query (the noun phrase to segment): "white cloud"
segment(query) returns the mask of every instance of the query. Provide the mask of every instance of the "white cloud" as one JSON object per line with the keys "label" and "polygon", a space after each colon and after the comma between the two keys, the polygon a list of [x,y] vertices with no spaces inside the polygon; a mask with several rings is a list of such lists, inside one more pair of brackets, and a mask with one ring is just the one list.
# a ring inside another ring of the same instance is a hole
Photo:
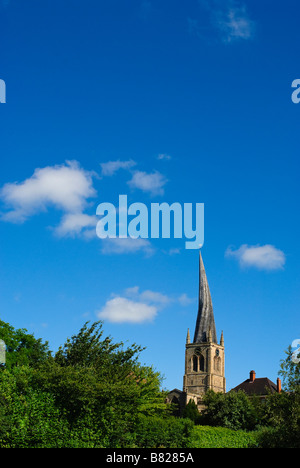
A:
{"label": "white cloud", "polygon": [[163,253],[171,256],[180,254],[181,253],[181,249],[179,248],[171,248],[168,250],[162,250]]}
{"label": "white cloud", "polygon": [[249,246],[245,244],[238,249],[234,250],[230,247],[226,250],[225,255],[227,257],[233,257],[237,259],[241,267],[253,267],[262,270],[276,270],[283,269],[286,259],[284,252],[278,249],[271,245],[263,245]]}
{"label": "white cloud", "polygon": [[154,306],[139,302],[136,302],[123,297],[116,297],[106,302],[105,306],[97,314],[98,318],[103,320],[107,320],[114,323],[137,323],[148,322],[153,320],[157,314],[158,309]]}
{"label": "white cloud", "polygon": [[222,34],[222,38],[224,42],[231,42],[235,40],[242,39],[246,40],[252,38],[254,30],[254,22],[249,19],[246,9],[245,5],[242,5],[238,7],[231,7],[226,11],[219,11],[216,17],[216,24],[219,28]]}
{"label": "white cloud", "polygon": [[164,186],[167,182],[167,180],[162,174],[157,171],[151,173],[147,173],[142,171],[134,171],[132,178],[129,182],[128,180],[128,185],[132,188],[137,188],[145,192],[149,192],[152,195],[164,195]]}
{"label": "white cloud", "polygon": [[96,225],[98,220],[96,216],[92,216],[82,213],[71,213],[64,215],[59,226],[55,228],[54,233],[59,237],[74,237],[81,236],[87,239],[91,238],[96,237]]}
{"label": "white cloud", "polygon": [[154,249],[151,245],[150,241],[146,239],[138,238],[136,239],[128,237],[129,238],[108,238],[102,240],[102,247],[101,252],[105,254],[131,254],[139,252],[144,252],[148,257],[154,253]]}
{"label": "white cloud", "polygon": [[166,295],[159,292],[152,291],[150,290],[146,290],[142,292],[139,292],[139,288],[140,287],[136,286],[131,288],[127,288],[125,291],[125,295],[128,297],[132,298],[137,299],[142,302],[144,302],[150,304],[155,304],[158,306],[165,306],[170,303],[172,299]]}
{"label": "white cloud", "polygon": [[105,163],[101,163],[100,165],[102,169],[102,176],[112,176],[120,169],[129,170],[136,165],[136,162],[132,160],[123,161],[119,160],[115,160],[117,161],[110,161]]}
{"label": "white cloud", "polygon": [[159,154],[157,157],[158,160],[167,160],[167,161],[172,159],[170,155],[165,153],[161,153],[163,154]]}
{"label": "white cloud", "polygon": [[185,293],[183,293],[180,297],[179,295],[178,302],[184,307],[185,307],[193,303],[196,299],[188,297],[189,296]]}
{"label": "white cloud", "polygon": [[91,197],[96,197],[96,192],[93,187],[92,178],[93,174],[82,169],[76,161],[72,161],[62,165],[58,165],[35,170],[33,176],[20,183],[17,182],[5,184],[0,193],[0,197],[9,209],[6,213],[2,214],[2,220],[17,223],[23,223],[31,216],[44,211],[53,206],[65,212],[74,214],[82,213],[82,211],[87,205],[87,200]]}
{"label": "white cloud", "polygon": [[[204,7],[208,12],[210,17],[210,21],[212,25],[218,32],[222,41],[226,43],[230,43],[237,40],[248,40],[253,37],[255,29],[255,24],[253,20],[251,20],[248,14],[246,6],[243,2],[236,0],[198,0],[200,6]],[[189,20],[189,27],[193,26],[193,31],[196,29],[199,33],[198,22],[195,20]]]}
{"label": "white cloud", "polygon": [[98,318],[115,323],[139,323],[153,321],[159,311],[172,303],[178,303],[182,306],[186,306],[195,301],[184,294],[175,299],[168,296],[162,293],[150,290],[140,291],[138,285],[125,290],[122,296],[118,295],[108,300],[102,309],[96,313]]}
{"label": "white cloud", "polygon": [[171,297],[165,294],[151,290],[147,290],[140,292],[138,286],[130,288],[125,289],[125,296],[145,303],[155,305],[160,308],[166,307],[167,305],[174,304],[179,304],[184,307],[188,306],[195,301],[195,298],[190,298],[185,292],[179,296]]}
{"label": "white cloud", "polygon": [[149,290],[145,290],[147,291],[143,291],[140,295],[140,299],[147,302],[151,303],[155,303],[159,305],[164,306],[170,303],[172,301],[171,300],[168,296],[161,293]]}
{"label": "white cloud", "polygon": [[139,293],[139,288],[138,286],[134,286],[134,287],[127,288],[125,291],[125,295],[128,297],[136,297]]}
{"label": "white cloud", "polygon": [[[131,189],[139,189],[152,195],[164,195],[164,186],[167,182],[167,179],[160,172],[156,171],[149,173],[142,171],[136,170],[132,172],[132,167],[136,166],[136,162],[132,160],[123,161],[119,160],[114,161],[110,161],[105,163],[101,163],[100,165],[102,169],[102,176],[113,176],[118,170],[123,169],[131,172],[132,177],[127,183]],[[166,154],[159,154],[157,159],[162,160],[169,160],[172,158]]]}

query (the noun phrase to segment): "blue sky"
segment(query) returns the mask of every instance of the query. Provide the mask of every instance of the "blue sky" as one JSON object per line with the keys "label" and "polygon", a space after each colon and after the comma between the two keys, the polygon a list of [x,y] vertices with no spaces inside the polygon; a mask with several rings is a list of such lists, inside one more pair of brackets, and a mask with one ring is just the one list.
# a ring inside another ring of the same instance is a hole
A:
{"label": "blue sky", "polygon": [[284,351],[299,335],[299,152],[300,106],[291,101],[292,81],[300,78],[299,57],[300,50],[299,1],[188,0],[184,2],[165,0],[98,1],[94,0],[1,0],[0,5],[0,78],[6,82],[6,104],[0,104],[0,150],[1,158],[0,191],[0,317],[17,328],[22,327],[49,342],[53,351],[88,321],[104,318],[104,331],[116,339],[146,346],[140,360],[164,373],[166,389],[182,388],[185,340],[188,327],[193,333],[196,321],[198,286],[198,250],[185,250],[185,239],[151,239],[102,241],[95,236],[96,205],[103,202],[117,203],[120,194],[127,194],[129,203],[205,203],[205,241],[202,252],[212,295],[218,337],[225,331],[227,389],[232,388],[247,378],[252,368],[259,377],[268,377],[275,382]]}

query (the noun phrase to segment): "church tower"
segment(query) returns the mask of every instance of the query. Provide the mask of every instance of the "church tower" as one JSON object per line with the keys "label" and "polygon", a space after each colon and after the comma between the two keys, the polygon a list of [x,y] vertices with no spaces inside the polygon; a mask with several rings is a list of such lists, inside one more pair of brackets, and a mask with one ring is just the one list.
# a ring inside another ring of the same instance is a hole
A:
{"label": "church tower", "polygon": [[201,397],[209,390],[226,393],[225,366],[225,355],[223,331],[221,337],[220,342],[218,344],[211,295],[200,250],[199,269],[199,304],[195,330],[193,341],[191,342],[189,330],[187,334],[185,356],[185,372],[183,384],[183,391],[186,395],[186,404],[192,398],[201,410]]}

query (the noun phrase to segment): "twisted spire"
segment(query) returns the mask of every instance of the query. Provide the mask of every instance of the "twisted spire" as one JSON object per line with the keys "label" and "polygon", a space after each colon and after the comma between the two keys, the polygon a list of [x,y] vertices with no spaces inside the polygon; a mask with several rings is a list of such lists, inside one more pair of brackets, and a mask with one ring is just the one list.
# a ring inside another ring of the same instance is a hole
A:
{"label": "twisted spire", "polygon": [[202,258],[201,252],[200,250],[199,267],[199,304],[197,320],[195,330],[194,339],[194,343],[199,343],[208,342],[209,338],[213,343],[217,343],[216,328],[214,319],[213,308],[210,291]]}

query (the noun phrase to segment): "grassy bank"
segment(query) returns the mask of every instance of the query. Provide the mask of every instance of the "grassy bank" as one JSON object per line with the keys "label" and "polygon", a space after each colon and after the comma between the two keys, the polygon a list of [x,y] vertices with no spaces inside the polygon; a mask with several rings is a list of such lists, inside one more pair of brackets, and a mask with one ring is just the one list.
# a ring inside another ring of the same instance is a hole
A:
{"label": "grassy bank", "polygon": [[200,426],[195,426],[193,435],[192,444],[192,448],[247,448],[251,446],[256,445],[257,432],[236,431],[220,427]]}

